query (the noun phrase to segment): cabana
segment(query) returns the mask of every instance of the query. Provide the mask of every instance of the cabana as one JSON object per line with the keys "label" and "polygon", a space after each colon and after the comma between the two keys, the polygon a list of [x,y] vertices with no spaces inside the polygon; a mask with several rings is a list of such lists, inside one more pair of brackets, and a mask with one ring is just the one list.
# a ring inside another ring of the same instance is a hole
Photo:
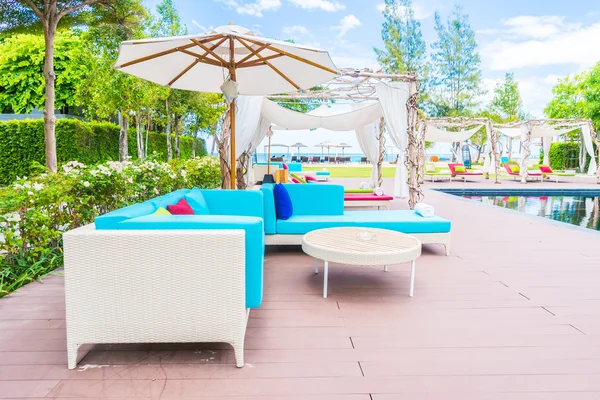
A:
{"label": "cabana", "polygon": [[[420,166],[412,162],[418,150],[418,140],[416,132],[417,116],[418,84],[416,74],[395,75],[376,73],[364,70],[342,70],[340,76],[324,85],[318,90],[271,96],[267,99],[262,97],[239,97],[237,112],[246,116],[238,126],[237,141],[240,151],[238,169],[249,171],[248,161],[270,126],[275,131],[279,129],[293,130],[323,128],[341,131],[355,130],[362,150],[373,163],[375,171],[371,181],[378,186],[382,183],[381,166],[383,161],[384,135],[384,127],[395,146],[399,149],[400,157],[397,167],[394,192],[395,197],[409,197],[409,204],[411,208],[423,198],[417,177]],[[353,104],[351,112],[340,114],[329,112],[323,107],[312,113],[304,114],[287,109],[268,99],[286,100],[309,99],[347,101]]]}
{"label": "cabana", "polygon": [[[486,118],[427,118],[420,121],[418,125],[419,131],[419,153],[417,162],[421,165],[424,165],[425,159],[425,141],[451,143],[457,142],[462,143],[470,138],[482,129],[486,129],[487,137],[486,147],[487,149],[487,155],[484,167],[484,173],[488,179],[491,171],[495,172],[495,182],[499,183],[499,176],[500,170],[499,155],[497,149],[497,134],[490,119]],[[450,128],[457,129],[457,131],[449,131],[441,128]],[[420,175],[419,180],[422,181],[424,176]],[[420,171],[424,171],[421,167]]]}
{"label": "cabana", "polygon": [[544,154],[544,164],[549,164],[549,151],[552,138],[563,135],[574,130],[580,129],[582,134],[585,150],[591,159],[587,174],[592,175],[596,174],[598,183],[600,184],[600,169],[594,153],[593,145],[595,141],[598,148],[598,157],[600,160],[600,143],[594,130],[592,121],[587,119],[542,119],[538,120],[522,121],[508,124],[494,126],[499,132],[513,138],[519,138],[522,143],[521,165],[520,168],[522,172],[521,178],[521,182],[526,183],[528,178],[527,165],[527,161],[532,152],[530,147],[532,138],[540,138],[543,140]]}

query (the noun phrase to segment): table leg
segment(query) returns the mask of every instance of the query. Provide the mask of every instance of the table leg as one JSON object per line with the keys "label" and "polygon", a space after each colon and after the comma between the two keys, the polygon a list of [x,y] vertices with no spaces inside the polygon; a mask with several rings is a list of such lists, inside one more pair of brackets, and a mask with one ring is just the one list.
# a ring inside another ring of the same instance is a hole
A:
{"label": "table leg", "polygon": [[416,260],[413,260],[411,263],[411,270],[410,285],[410,289],[409,296],[412,297],[413,297],[414,291],[414,286],[415,272]]}
{"label": "table leg", "polygon": [[388,272],[388,266],[386,265],[384,265],[384,272]]}
{"label": "table leg", "polygon": [[318,274],[319,270],[319,260],[315,258],[315,274]]}
{"label": "table leg", "polygon": [[324,264],[324,277],[323,296],[325,298],[327,298],[328,284],[328,261],[325,261]]}

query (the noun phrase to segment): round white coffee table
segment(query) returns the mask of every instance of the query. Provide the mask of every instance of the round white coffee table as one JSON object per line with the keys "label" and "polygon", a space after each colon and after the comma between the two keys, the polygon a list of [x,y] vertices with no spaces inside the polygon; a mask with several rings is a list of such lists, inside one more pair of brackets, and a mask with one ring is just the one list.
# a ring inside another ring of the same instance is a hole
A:
{"label": "round white coffee table", "polygon": [[348,265],[375,266],[383,265],[386,272],[388,264],[395,264],[411,262],[411,272],[409,296],[412,297],[414,292],[415,261],[421,254],[421,242],[413,236],[389,230],[369,228],[343,227],[317,230],[304,234],[302,248],[305,253],[315,258],[315,273],[318,273],[318,260],[324,260],[324,276],[323,297],[327,299],[328,267],[329,261]]}

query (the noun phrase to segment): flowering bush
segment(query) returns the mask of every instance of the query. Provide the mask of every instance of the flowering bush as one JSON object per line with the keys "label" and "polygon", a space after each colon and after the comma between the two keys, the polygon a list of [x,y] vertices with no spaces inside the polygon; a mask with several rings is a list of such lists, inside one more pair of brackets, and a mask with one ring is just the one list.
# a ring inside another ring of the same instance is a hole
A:
{"label": "flowering bush", "polygon": [[221,179],[218,159],[210,157],[179,160],[168,163],[149,160],[141,163],[123,162],[109,162],[92,167],[73,161],[63,165],[62,170],[55,174],[45,174],[29,179],[25,178],[19,179],[12,185],[0,189],[0,297],[59,266],[62,261],[62,233],[66,231],[92,222],[96,216],[182,188],[215,188],[220,186]]}

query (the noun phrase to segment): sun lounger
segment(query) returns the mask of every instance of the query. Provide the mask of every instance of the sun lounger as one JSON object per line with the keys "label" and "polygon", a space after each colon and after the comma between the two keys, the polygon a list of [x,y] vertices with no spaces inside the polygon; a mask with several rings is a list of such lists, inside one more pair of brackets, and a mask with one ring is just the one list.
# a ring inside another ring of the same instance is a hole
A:
{"label": "sun lounger", "polygon": [[436,167],[435,164],[431,163],[426,163],[425,166],[425,173],[424,171],[425,176],[430,178],[431,182],[433,182],[436,180],[444,180],[446,179],[451,180],[451,175],[450,170],[446,171],[444,171],[440,168]]}
{"label": "sun lounger", "polygon": [[373,193],[344,193],[344,208],[359,207],[377,207],[379,210],[381,206],[390,209],[390,201],[394,200],[393,196],[384,195],[382,196],[378,196]]}
{"label": "sun lounger", "polygon": [[463,164],[451,163],[448,166],[450,170],[451,178],[459,177],[463,179],[464,182],[466,182],[468,177],[483,176],[483,171],[478,171],[468,170]]}
{"label": "sun lounger", "polygon": [[549,165],[539,165],[538,167],[540,171],[542,174],[542,178],[543,180],[547,179],[551,179],[558,183],[559,179],[560,178],[564,178],[568,177],[572,178],[576,176],[576,174],[575,173],[559,171],[554,172]]}
{"label": "sun lounger", "polygon": [[[506,163],[505,162],[504,167],[505,169],[508,174],[513,177],[514,180],[517,180],[517,177],[521,178],[520,167],[518,164]],[[540,171],[534,171],[528,170],[528,180],[540,180],[542,179],[542,175]]]}

